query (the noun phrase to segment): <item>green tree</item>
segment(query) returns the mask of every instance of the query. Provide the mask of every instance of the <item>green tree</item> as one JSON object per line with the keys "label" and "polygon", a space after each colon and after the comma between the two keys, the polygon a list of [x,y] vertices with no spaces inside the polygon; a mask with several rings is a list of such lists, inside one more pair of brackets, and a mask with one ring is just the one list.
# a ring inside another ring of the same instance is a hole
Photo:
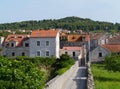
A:
{"label": "green tree", "polygon": [[17,88],[22,89],[42,89],[44,88],[45,80],[45,73],[43,72],[34,65],[34,64],[27,60],[8,60],[7,58],[1,57],[0,58],[0,89],[19,89]]}
{"label": "green tree", "polygon": [[118,54],[112,54],[108,56],[105,58],[105,64],[107,69],[109,70],[116,71],[120,71],[120,55]]}

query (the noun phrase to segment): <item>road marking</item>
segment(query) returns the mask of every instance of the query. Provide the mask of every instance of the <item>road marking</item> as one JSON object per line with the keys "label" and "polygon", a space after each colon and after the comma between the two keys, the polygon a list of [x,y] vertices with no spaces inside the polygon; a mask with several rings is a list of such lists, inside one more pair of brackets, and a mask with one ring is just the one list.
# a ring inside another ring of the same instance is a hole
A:
{"label": "road marking", "polygon": [[77,78],[73,78],[76,79],[87,79],[87,77],[75,77]]}

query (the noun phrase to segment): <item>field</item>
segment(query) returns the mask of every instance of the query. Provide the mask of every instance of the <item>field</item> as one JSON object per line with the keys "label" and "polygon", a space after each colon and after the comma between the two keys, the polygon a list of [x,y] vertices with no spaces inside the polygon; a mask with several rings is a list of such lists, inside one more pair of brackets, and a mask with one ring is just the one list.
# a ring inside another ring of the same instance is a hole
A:
{"label": "field", "polygon": [[103,64],[92,64],[91,67],[92,67],[92,71],[94,78],[95,85],[95,89],[120,89],[120,72],[107,71],[104,66],[106,65]]}

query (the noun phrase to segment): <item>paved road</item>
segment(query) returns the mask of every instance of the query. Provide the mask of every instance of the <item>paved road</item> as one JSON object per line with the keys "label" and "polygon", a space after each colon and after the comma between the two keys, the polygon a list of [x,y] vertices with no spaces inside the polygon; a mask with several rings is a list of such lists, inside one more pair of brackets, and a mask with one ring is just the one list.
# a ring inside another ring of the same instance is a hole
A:
{"label": "paved road", "polygon": [[78,68],[75,72],[64,84],[62,89],[87,89],[86,86],[86,80],[87,82],[86,78],[87,74],[86,73],[86,67],[78,67]]}

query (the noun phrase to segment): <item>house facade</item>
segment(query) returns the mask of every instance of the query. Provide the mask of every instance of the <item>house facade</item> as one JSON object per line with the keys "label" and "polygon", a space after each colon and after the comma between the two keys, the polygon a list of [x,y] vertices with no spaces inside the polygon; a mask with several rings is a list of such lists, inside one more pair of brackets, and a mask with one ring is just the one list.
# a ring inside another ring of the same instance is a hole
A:
{"label": "house facade", "polygon": [[11,34],[13,35],[8,35],[8,36],[5,41],[4,46],[4,50],[3,55],[9,57],[24,56],[29,56],[29,36],[27,35],[23,35]]}
{"label": "house facade", "polygon": [[112,53],[116,53],[119,54],[120,52],[120,45],[117,45],[113,44],[115,45],[108,44],[104,44],[106,45],[102,45],[97,47],[93,50],[90,52],[90,61],[93,62],[97,62],[104,61],[105,56],[106,56]]}
{"label": "house facade", "polygon": [[67,54],[76,59],[81,59],[82,57],[82,49],[83,51],[82,47],[80,47],[76,46],[72,47],[68,46],[70,47],[64,47],[61,49],[60,50],[60,55],[65,54]]}
{"label": "house facade", "polygon": [[94,50],[97,46],[107,44],[107,39],[110,38],[111,35],[107,33],[95,33],[97,34],[93,34],[91,35],[90,44],[90,50]]}
{"label": "house facade", "polygon": [[42,56],[40,57],[45,57],[56,56],[54,57],[59,58],[59,50],[60,46],[59,48],[60,43],[58,42],[60,42],[59,39],[59,31],[55,30],[36,30],[32,32],[30,38],[30,52],[29,56],[31,57]]}

